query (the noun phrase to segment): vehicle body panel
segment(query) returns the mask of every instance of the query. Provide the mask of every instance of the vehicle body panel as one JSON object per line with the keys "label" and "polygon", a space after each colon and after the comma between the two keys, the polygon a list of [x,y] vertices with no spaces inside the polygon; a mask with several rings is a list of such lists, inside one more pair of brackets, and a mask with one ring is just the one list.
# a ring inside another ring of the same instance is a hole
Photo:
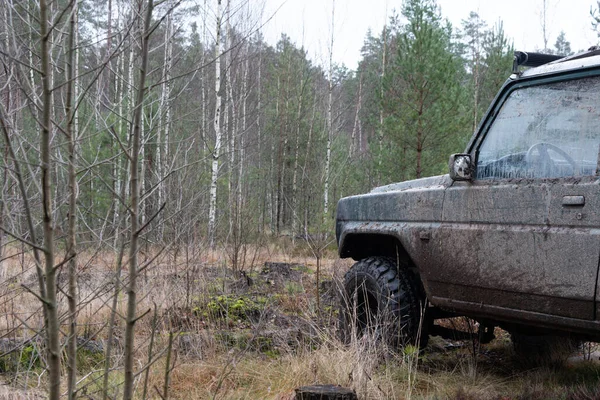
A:
{"label": "vehicle body panel", "polygon": [[[588,185],[581,185],[570,191],[562,187],[561,181],[532,180],[516,183],[504,181],[492,185],[480,182],[466,183],[455,183],[446,193],[443,221],[440,234],[442,244],[438,257],[448,261],[435,277],[435,283],[432,287],[434,296],[449,297],[476,303],[584,319],[594,319],[594,302],[600,244],[599,219],[595,216],[586,218],[587,227],[564,223],[567,217],[555,218],[556,224],[549,224],[549,213],[556,208],[556,193],[564,192],[580,194],[600,194],[595,180]],[[573,220],[581,223],[574,214]],[[461,250],[460,243],[466,244]]]}

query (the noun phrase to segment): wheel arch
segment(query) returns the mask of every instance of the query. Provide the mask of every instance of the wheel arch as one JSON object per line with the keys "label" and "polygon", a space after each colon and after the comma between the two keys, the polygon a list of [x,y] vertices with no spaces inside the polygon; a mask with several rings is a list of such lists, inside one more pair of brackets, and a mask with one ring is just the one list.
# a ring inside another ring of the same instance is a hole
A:
{"label": "wheel arch", "polygon": [[395,260],[405,268],[410,270],[417,282],[420,290],[424,297],[429,297],[429,292],[423,279],[422,272],[409,253],[398,236],[392,233],[362,232],[349,232],[342,236],[339,249],[339,254],[341,258],[351,258],[357,261],[370,257],[389,257]]}
{"label": "wheel arch", "polygon": [[343,237],[339,251],[340,257],[345,258],[350,257],[357,261],[369,257],[376,256],[398,258],[409,263],[411,267],[416,267],[408,252],[401,242],[398,237],[390,234],[374,233],[366,233],[349,233]]}

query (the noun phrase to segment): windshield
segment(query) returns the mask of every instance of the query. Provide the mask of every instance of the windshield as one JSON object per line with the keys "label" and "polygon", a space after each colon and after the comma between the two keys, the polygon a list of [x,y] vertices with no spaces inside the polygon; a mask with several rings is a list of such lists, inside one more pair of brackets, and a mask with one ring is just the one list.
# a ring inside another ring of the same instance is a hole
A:
{"label": "windshield", "polygon": [[600,142],[600,77],[586,78],[518,89],[512,92],[499,111],[479,149],[477,169],[477,177],[481,179],[508,178],[552,178],[595,174]]}

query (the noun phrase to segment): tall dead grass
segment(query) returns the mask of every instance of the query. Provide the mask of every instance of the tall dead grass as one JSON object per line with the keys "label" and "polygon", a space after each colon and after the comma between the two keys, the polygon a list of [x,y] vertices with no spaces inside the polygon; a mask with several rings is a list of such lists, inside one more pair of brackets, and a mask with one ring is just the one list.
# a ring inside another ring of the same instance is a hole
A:
{"label": "tall dead grass", "polygon": [[[447,348],[444,341],[434,339],[424,352],[413,346],[391,350],[374,337],[353,337],[349,345],[340,343],[336,329],[336,306],[323,305],[323,310],[316,310],[314,269],[317,264],[308,249],[297,248],[291,251],[288,244],[276,242],[253,250],[252,263],[244,266],[245,271],[256,280],[265,261],[299,264],[307,267],[300,279],[290,282],[278,293],[258,294],[265,298],[259,318],[245,321],[211,316],[205,306],[218,295],[229,296],[228,284],[241,278],[228,268],[227,255],[222,251],[208,251],[196,248],[160,253],[152,249],[141,249],[140,262],[152,262],[140,277],[138,310],[142,316],[138,324],[135,355],[138,370],[146,364],[151,340],[154,340],[148,387],[151,398],[158,398],[165,380],[166,352],[169,334],[174,333],[173,368],[170,376],[169,397],[176,399],[291,399],[295,388],[315,384],[336,384],[355,389],[361,399],[481,399],[594,398],[593,383],[600,383],[600,369],[591,364],[561,369],[522,369],[510,356],[510,343],[498,342],[474,355],[470,345]],[[111,360],[110,389],[113,396],[119,392],[122,379],[121,319],[117,324],[113,338],[107,338],[107,331],[114,290],[115,253],[110,251],[81,253],[79,269],[79,333],[84,338],[104,343],[112,339],[116,344]],[[43,325],[39,302],[21,286],[36,284],[31,255],[9,246],[5,249],[4,272],[0,285],[0,339],[31,338]],[[20,364],[18,371],[5,371],[1,376],[11,389],[0,393],[0,398],[40,398],[46,375],[42,369],[31,364]],[[79,387],[88,398],[100,398],[102,356],[84,354],[89,361],[81,372]],[[331,255],[322,262],[323,279],[339,279],[352,263]],[[290,316],[287,329],[270,321],[275,311]],[[284,336],[300,328],[310,331],[311,340],[304,340]],[[280,338],[262,337],[265,323],[272,323]],[[121,294],[117,302],[117,313],[122,316],[125,311],[125,296]],[[255,286],[248,288],[242,298],[249,302],[260,283],[255,281]],[[143,385],[143,373],[136,380],[136,396],[140,398]],[[62,293],[60,311],[66,317],[66,299]],[[241,339],[232,340],[228,332],[239,332]],[[152,324],[155,306],[157,310],[156,326]],[[268,345],[256,345],[258,338]],[[307,325],[304,329],[294,321]]]}

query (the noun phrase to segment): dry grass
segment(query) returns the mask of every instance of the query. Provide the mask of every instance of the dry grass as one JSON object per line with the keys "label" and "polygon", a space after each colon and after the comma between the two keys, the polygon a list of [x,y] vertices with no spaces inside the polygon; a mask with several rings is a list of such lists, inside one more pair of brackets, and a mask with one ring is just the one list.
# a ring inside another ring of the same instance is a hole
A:
{"label": "dry grass", "polygon": [[[153,362],[149,376],[148,390],[152,398],[159,398],[157,391],[162,391],[165,377],[165,352],[170,331],[175,334],[173,351],[174,367],[170,375],[169,398],[181,399],[292,399],[295,387],[316,384],[336,384],[353,388],[361,399],[600,399],[600,367],[592,362],[542,368],[527,368],[511,353],[511,345],[505,334],[475,354],[468,343],[453,344],[435,337],[423,353],[410,346],[402,351],[383,348],[368,338],[356,339],[347,347],[336,339],[336,308],[327,295],[321,299],[321,310],[316,310],[314,261],[309,248],[298,246],[293,249],[283,240],[266,246],[248,250],[247,262],[243,267],[253,282],[253,286],[234,289],[244,279],[227,268],[227,254],[222,251],[209,252],[198,249],[185,249],[159,255],[139,279],[139,313],[149,312],[138,322],[136,340],[137,368],[147,363],[150,343],[154,335]],[[37,283],[30,254],[20,254],[18,248],[12,247],[4,251],[14,256],[4,261],[0,293],[0,335],[3,339],[30,337],[43,325],[38,301],[20,285],[26,285],[35,290]],[[107,327],[114,288],[115,253],[110,252],[80,254],[80,293],[79,332],[82,337],[106,343]],[[39,398],[46,381],[42,366],[31,362],[0,375],[6,384],[0,398]],[[83,352],[80,391],[90,398],[99,398],[103,355]],[[322,262],[322,280],[339,279],[352,263],[329,254]],[[117,392],[122,381],[120,336],[122,321],[118,322],[113,339],[116,346],[111,361],[115,369],[110,378],[113,393]],[[291,270],[279,280],[261,271],[265,261],[286,263],[307,267]],[[157,254],[149,249],[140,254],[140,263],[152,260]],[[117,312],[124,314],[126,297],[121,293],[117,303]],[[143,373],[136,385],[136,395],[140,398],[143,388]],[[227,309],[214,313],[218,296]],[[64,296],[61,300],[61,312],[67,311]],[[154,306],[157,310],[156,329],[153,323]]]}
{"label": "dry grass", "polygon": [[[234,353],[222,354],[213,359],[194,363],[182,363],[175,372],[172,379],[173,394],[180,393],[180,398],[185,398],[262,399],[288,398],[297,387],[321,383],[332,383],[355,388],[360,397],[369,399],[390,398],[381,386],[385,383],[377,371],[381,367],[379,358],[356,346],[346,347],[330,341],[315,349],[300,349],[295,353],[290,353],[274,358],[252,354],[240,354]],[[391,390],[388,384],[385,389]]]}
{"label": "dry grass", "polygon": [[[358,343],[348,347],[330,341],[313,350],[308,349],[271,358],[255,353],[240,354],[233,352],[218,354],[213,358],[191,362],[181,362],[173,373],[171,386],[173,398],[184,399],[194,398],[201,399],[291,399],[295,388],[306,385],[319,384],[336,384],[353,388],[361,399],[545,399],[598,399],[598,367],[589,364],[555,369],[516,370],[511,373],[485,368],[474,375],[465,353],[459,352],[444,353],[445,365],[454,365],[450,370],[425,367],[417,371],[411,384],[409,384],[410,362],[403,354],[387,355]],[[158,386],[162,381],[160,376],[156,376]],[[420,356],[425,359],[429,356],[427,352]]]}

